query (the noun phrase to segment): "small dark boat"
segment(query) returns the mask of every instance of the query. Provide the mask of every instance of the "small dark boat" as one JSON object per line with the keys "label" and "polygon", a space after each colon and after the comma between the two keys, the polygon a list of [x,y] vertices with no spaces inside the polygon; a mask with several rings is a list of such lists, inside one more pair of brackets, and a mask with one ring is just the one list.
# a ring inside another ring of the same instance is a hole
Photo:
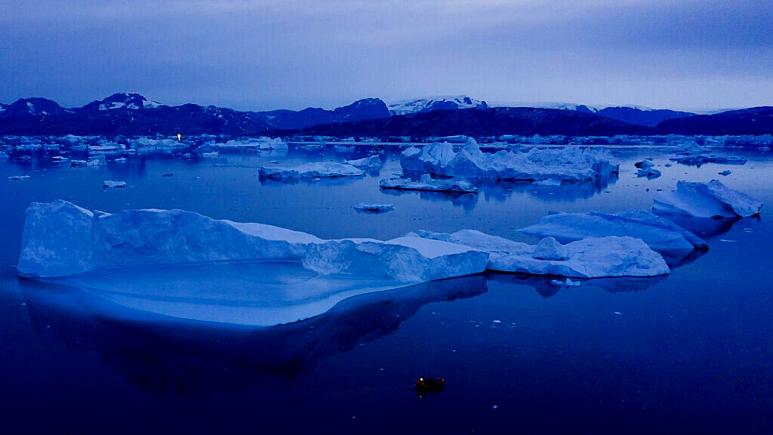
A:
{"label": "small dark boat", "polygon": [[431,392],[437,392],[442,391],[445,385],[445,379],[441,378],[427,377],[429,378],[422,377],[418,377],[416,381],[416,391],[420,393]]}

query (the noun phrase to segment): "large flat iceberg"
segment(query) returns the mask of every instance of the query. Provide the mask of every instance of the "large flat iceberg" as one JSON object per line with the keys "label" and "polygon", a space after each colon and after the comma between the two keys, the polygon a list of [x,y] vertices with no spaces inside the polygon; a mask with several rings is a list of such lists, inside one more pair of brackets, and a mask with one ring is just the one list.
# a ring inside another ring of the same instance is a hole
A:
{"label": "large flat iceberg", "polygon": [[330,162],[313,162],[291,167],[277,165],[260,167],[258,170],[260,179],[268,179],[278,181],[290,181],[302,179],[327,178],[358,177],[365,175],[363,170],[349,164]]}
{"label": "large flat iceberg", "polygon": [[741,192],[729,188],[717,180],[712,180],[708,183],[679,181],[674,192],[659,192],[654,199],[653,211],[660,214],[679,215],[702,218],[728,218],[747,217],[759,214],[763,203]]}
{"label": "large flat iceberg", "polygon": [[622,236],[629,236],[643,240],[650,248],[661,253],[675,251],[691,251],[695,249],[704,249],[708,247],[707,243],[699,237],[668,220],[646,211],[635,210],[619,213],[590,212],[586,213],[558,213],[545,216],[536,224],[520,229],[523,233],[539,237],[551,236],[564,243],[580,240],[589,237]]}
{"label": "large flat iceberg", "polygon": [[48,203],[34,203],[28,208],[17,270],[23,276],[46,278],[62,277],[88,273],[154,266],[246,261],[288,260],[300,262],[304,268],[319,274],[345,274],[393,280],[402,283],[413,283],[479,273],[485,271],[488,254],[462,245],[407,236],[385,241],[370,239],[322,240],[310,234],[258,223],[240,223],[227,220],[216,220],[191,211],[146,209],[140,210],[126,210],[112,214],[87,210],[63,200]]}
{"label": "large flat iceberg", "polygon": [[533,149],[527,152],[499,151],[495,153],[483,153],[474,139],[469,139],[460,152],[455,152],[451,143],[435,143],[421,149],[414,147],[404,150],[401,156],[401,165],[405,173],[428,173],[441,176],[466,178],[472,180],[495,181],[499,180],[526,181],[544,180],[585,181],[606,177],[618,171],[619,166],[606,150],[591,149],[576,147],[569,147],[554,149]]}
{"label": "large flat iceberg", "polygon": [[415,181],[405,178],[397,178],[381,179],[379,185],[381,189],[402,190],[429,191],[437,192],[460,193],[477,193],[478,189],[468,181],[460,180],[433,179],[427,174],[423,174],[419,180]]}
{"label": "large flat iceberg", "polygon": [[630,237],[591,237],[562,245],[552,238],[545,238],[536,245],[532,245],[486,234],[475,230],[463,230],[453,233],[437,233],[425,231],[415,233],[419,236],[466,246],[490,253],[488,268],[491,271],[521,273],[535,275],[555,275],[567,277],[590,278],[630,276],[636,277],[661,275],[669,273],[669,268],[662,256],[654,251],[641,240]]}

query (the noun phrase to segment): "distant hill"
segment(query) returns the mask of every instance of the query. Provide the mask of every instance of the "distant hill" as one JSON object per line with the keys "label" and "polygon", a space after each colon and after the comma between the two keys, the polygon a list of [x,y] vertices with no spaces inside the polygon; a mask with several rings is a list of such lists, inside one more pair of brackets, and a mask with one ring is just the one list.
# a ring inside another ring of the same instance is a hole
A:
{"label": "distant hill", "polygon": [[303,134],[341,136],[444,136],[461,134],[475,136],[496,136],[505,134],[532,135],[536,134],[547,135],[555,134],[584,136],[589,135],[649,134],[650,129],[621,122],[590,113],[552,109],[526,108],[492,108],[480,109],[443,110],[396,116],[384,119],[339,124],[315,126],[297,132]]}
{"label": "distant hill", "polygon": [[298,129],[323,124],[346,122],[385,118],[392,115],[383,100],[375,98],[370,98],[357,101],[347,106],[337,108],[333,110],[327,110],[319,108],[308,108],[300,111],[278,110],[263,112],[251,112],[254,118],[276,129]]}
{"label": "distant hill", "polygon": [[598,115],[624,122],[649,127],[654,127],[666,120],[683,118],[696,115],[692,113],[663,109],[645,109],[633,107],[607,107],[595,112]]}
{"label": "distant hill", "polygon": [[698,135],[750,135],[773,134],[773,106],[764,106],[745,109],[728,111],[709,115],[697,115],[675,119],[666,120],[657,125],[656,131],[660,133],[671,134]]}

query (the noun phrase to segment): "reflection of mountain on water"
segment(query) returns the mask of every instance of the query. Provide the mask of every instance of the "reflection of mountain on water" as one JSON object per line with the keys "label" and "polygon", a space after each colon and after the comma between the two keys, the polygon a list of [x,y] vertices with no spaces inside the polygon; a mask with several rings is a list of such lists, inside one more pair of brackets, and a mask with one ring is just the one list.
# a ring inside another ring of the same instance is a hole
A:
{"label": "reflection of mountain on water", "polygon": [[[658,276],[654,277],[628,277],[606,278],[599,278],[584,280],[572,280],[581,283],[580,288],[585,289],[599,289],[613,293],[624,292],[636,292],[646,290],[666,280],[668,276]],[[538,277],[515,274],[492,274],[489,279],[498,283],[513,285],[524,285],[532,287],[541,295],[547,298],[553,296],[566,287],[562,285],[557,285],[550,281],[557,280],[563,281],[565,278],[557,277]]]}
{"label": "reflection of mountain on water", "polygon": [[346,299],[324,314],[304,321],[266,328],[239,328],[178,321],[159,323],[136,321],[139,316],[114,316],[116,308],[94,310],[102,303],[92,304],[90,292],[62,286],[25,281],[20,283],[35,330],[42,334],[49,334],[77,349],[95,350],[101,353],[104,364],[125,373],[130,382],[142,389],[157,391],[175,391],[185,393],[206,393],[224,390],[237,390],[251,385],[284,383],[304,374],[320,360],[333,354],[346,352],[358,344],[373,341],[396,330],[403,321],[411,317],[425,304],[474,296],[485,292],[487,288],[485,276],[472,276],[433,282],[394,290],[366,294]]}
{"label": "reflection of mountain on water", "polygon": [[721,219],[699,218],[686,216],[670,215],[666,217],[676,224],[702,238],[707,239],[723,234],[729,231],[739,219]]}

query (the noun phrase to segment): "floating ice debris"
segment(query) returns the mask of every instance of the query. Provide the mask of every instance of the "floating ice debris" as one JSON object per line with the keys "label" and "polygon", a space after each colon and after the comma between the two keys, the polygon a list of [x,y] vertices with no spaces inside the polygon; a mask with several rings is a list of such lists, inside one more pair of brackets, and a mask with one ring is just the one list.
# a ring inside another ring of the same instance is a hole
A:
{"label": "floating ice debris", "polygon": [[571,279],[567,278],[564,280],[558,280],[554,279],[550,281],[550,284],[554,286],[571,287],[577,287],[581,286],[581,282],[577,281],[572,281]]}
{"label": "floating ice debris", "polygon": [[85,160],[80,160],[72,159],[74,160],[70,160],[70,165],[73,167],[84,167],[86,166],[88,162]]}
{"label": "floating ice debris", "polygon": [[724,170],[720,172],[718,172],[719,175],[726,176],[730,175],[733,172],[729,170]]}
{"label": "floating ice debris", "polygon": [[636,172],[638,177],[656,178],[661,176],[661,172],[653,167],[655,166],[652,161],[648,159],[649,160],[644,160],[636,163],[635,166],[640,169]]}
{"label": "floating ice debris", "polygon": [[246,138],[232,139],[222,143],[212,143],[210,146],[226,150],[229,149],[239,149],[241,148],[263,150],[280,150],[289,148],[287,144],[279,138],[261,137],[255,138]]}
{"label": "floating ice debris", "polygon": [[118,157],[113,160],[113,162],[121,164],[123,163],[127,163],[127,161],[128,161],[126,157]]}
{"label": "floating ice debris", "polygon": [[399,178],[381,179],[379,184],[382,189],[407,190],[432,191],[455,193],[475,193],[479,190],[469,182],[462,180],[433,179],[427,174],[423,174],[419,181],[413,181],[409,179]]}
{"label": "floating ice debris", "polygon": [[57,163],[62,163],[67,161],[69,160],[65,157],[57,155],[58,156],[53,156],[51,159],[52,162]]}
{"label": "floating ice debris", "polygon": [[592,180],[599,177],[607,176],[618,171],[618,166],[607,151],[595,149],[582,149],[578,147],[568,147],[556,149],[533,149],[525,153],[501,150],[495,153],[483,153],[475,140],[470,137],[463,148],[457,154],[450,143],[436,143],[420,149],[414,147],[404,150],[401,156],[401,166],[405,172],[424,173],[453,177],[462,177],[472,180],[498,180],[531,181],[548,179],[570,181]]}
{"label": "floating ice debris", "polygon": [[103,188],[107,189],[110,188],[124,188],[128,185],[125,181],[105,180],[103,183]]}
{"label": "floating ice debris", "polygon": [[394,209],[394,205],[387,203],[368,203],[363,202],[356,204],[352,207],[358,211],[368,212],[375,213],[381,213],[390,211]]}
{"label": "floating ice debris", "polygon": [[669,268],[661,255],[651,249],[642,240],[630,237],[590,237],[563,245],[561,251],[565,252],[566,260],[547,260],[538,258],[537,245],[532,245],[490,235],[474,230],[461,230],[454,233],[436,233],[428,231],[417,231],[418,236],[466,246],[490,253],[488,269],[492,271],[522,273],[534,275],[552,275],[568,277],[591,278],[621,276],[655,276],[669,273]]}
{"label": "floating ice debris", "polygon": [[323,240],[309,234],[257,223],[241,223],[225,220],[215,220],[197,213],[180,210],[126,210],[116,213],[95,213],[63,200],[48,203],[33,203],[27,210],[20,255],[17,268],[19,275],[35,277],[62,277],[97,271],[117,270],[137,267],[241,261],[289,260],[300,262],[305,269],[322,274],[344,273],[392,280],[401,283],[414,283],[479,273],[485,270],[488,258],[486,253],[462,245],[412,236],[407,236],[385,241],[366,239]]}
{"label": "floating ice debris", "polygon": [[554,237],[545,237],[536,245],[533,256],[534,258],[544,260],[551,260],[562,261],[568,259],[568,254],[565,247],[558,242]]}
{"label": "floating ice debris", "polygon": [[727,187],[718,180],[712,180],[708,183],[679,181],[675,191],[658,193],[654,199],[653,212],[661,214],[683,215],[701,218],[724,218],[747,217],[759,214],[763,203],[741,192],[736,191]]}
{"label": "floating ice debris", "polygon": [[201,157],[203,158],[210,159],[217,159],[220,157],[220,153],[217,151],[213,151],[209,152],[205,152],[201,153]]}
{"label": "floating ice debris", "polygon": [[371,169],[378,169],[382,167],[383,163],[379,155],[372,155],[370,156],[359,159],[353,160],[347,160],[347,164],[351,165],[358,168]]}
{"label": "floating ice debris", "polygon": [[17,181],[22,180],[26,180],[31,178],[31,176],[27,175],[13,175],[8,177],[8,180]]}
{"label": "floating ice debris", "polygon": [[694,249],[704,249],[708,247],[707,243],[692,233],[682,228],[668,220],[646,211],[625,211],[617,214],[599,212],[577,213],[560,213],[544,216],[538,223],[518,230],[524,233],[540,237],[552,236],[562,243],[580,240],[589,237],[620,236],[628,236],[641,239],[657,252],[682,251],[690,251]]}
{"label": "floating ice debris", "polygon": [[364,175],[363,170],[347,164],[332,162],[313,162],[292,167],[275,165],[276,166],[263,166],[258,168],[259,176],[260,179],[268,179],[278,181],[289,181],[301,179],[328,178],[355,177],[359,177]]}
{"label": "floating ice debris", "polygon": [[551,179],[544,179],[546,180],[541,180],[533,182],[532,185],[539,186],[559,186],[563,185],[561,180]]}
{"label": "floating ice debris", "polygon": [[746,159],[735,157],[724,156],[704,155],[688,155],[686,156],[676,157],[669,159],[671,160],[684,165],[700,166],[707,163],[731,164],[736,165],[744,165],[747,161]]}

